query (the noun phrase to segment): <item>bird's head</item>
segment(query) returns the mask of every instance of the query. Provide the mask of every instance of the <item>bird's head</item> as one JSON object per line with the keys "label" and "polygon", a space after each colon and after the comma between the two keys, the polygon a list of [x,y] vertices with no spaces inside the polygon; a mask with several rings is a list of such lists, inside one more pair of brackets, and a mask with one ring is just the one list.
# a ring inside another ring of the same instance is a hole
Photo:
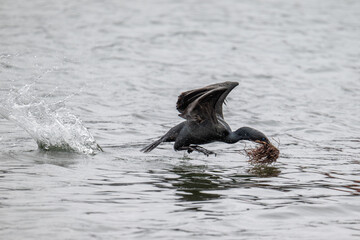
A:
{"label": "bird's head", "polygon": [[248,127],[242,127],[237,130],[236,133],[240,138],[240,140],[246,140],[261,143],[261,142],[270,143],[270,142],[266,136],[261,132],[255,129]]}

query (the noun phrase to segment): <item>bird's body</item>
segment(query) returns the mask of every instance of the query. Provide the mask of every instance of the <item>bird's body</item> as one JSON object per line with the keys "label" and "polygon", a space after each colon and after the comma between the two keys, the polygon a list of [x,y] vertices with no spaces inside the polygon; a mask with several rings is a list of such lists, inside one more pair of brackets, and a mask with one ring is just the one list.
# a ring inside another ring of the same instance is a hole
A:
{"label": "bird's body", "polygon": [[240,140],[250,140],[254,141],[259,140],[264,141],[268,141],[264,134],[254,129],[246,127],[241,128],[234,132],[232,132],[230,126],[224,121],[222,110],[222,106],[226,97],[232,89],[236,87],[239,84],[236,82],[226,82],[222,83],[214,84],[206,87],[188,91],[181,94],[178,99],[177,104],[177,108],[180,113],[179,115],[187,120],[171,128],[163,137],[142,149],[145,152],[149,152],[158,146],[161,142],[174,142],[174,150],[187,150],[189,153],[193,151],[201,152],[207,155],[212,154],[212,152],[197,145],[210,143],[215,141],[219,141],[229,143],[234,143]]}

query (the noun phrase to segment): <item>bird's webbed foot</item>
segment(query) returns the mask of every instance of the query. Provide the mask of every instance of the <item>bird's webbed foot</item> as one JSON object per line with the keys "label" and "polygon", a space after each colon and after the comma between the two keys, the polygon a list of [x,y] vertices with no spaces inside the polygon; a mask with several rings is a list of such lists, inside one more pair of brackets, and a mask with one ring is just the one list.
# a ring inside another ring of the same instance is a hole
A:
{"label": "bird's webbed foot", "polygon": [[205,154],[207,156],[211,155],[209,154],[214,154],[216,157],[216,153],[212,151],[206,149],[197,145],[191,145],[189,146],[185,146],[180,148],[179,150],[187,150],[188,153],[190,153],[194,151],[195,151]]}

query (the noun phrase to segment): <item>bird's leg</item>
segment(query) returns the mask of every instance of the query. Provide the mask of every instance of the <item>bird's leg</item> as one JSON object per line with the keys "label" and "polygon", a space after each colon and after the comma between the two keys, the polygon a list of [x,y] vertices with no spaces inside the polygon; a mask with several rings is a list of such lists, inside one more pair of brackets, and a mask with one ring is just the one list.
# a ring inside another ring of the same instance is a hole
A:
{"label": "bird's leg", "polygon": [[210,156],[208,155],[212,154],[216,155],[217,154],[204,148],[197,145],[192,145],[190,146],[185,146],[181,147],[178,149],[176,150],[187,150],[188,153],[190,153],[194,151],[195,151],[205,154],[206,156]]}
{"label": "bird's leg", "polygon": [[187,150],[187,151],[189,154],[195,150],[197,150],[192,147],[188,146],[183,146],[181,147],[180,147],[176,149],[177,151],[180,150]]}
{"label": "bird's leg", "polygon": [[193,148],[189,146],[188,148],[187,146],[187,151],[189,154],[193,152],[195,150]]}
{"label": "bird's leg", "polygon": [[200,146],[196,145],[191,145],[193,146],[189,146],[191,147],[195,150],[204,154],[207,156],[211,155],[209,154],[214,154],[216,157],[216,153],[212,151],[206,149]]}

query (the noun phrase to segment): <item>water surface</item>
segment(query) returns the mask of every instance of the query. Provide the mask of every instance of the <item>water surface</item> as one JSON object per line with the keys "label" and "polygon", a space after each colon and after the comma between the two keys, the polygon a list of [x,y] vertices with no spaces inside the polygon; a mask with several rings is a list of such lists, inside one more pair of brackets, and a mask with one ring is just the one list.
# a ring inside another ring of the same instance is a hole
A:
{"label": "water surface", "polygon": [[[360,2],[355,0],[301,1],[272,0],[268,1],[96,1],[35,1],[5,0],[0,6],[0,88],[2,101],[6,100],[10,90],[33,84],[35,98],[47,102],[64,101],[67,112],[78,117],[104,151],[93,155],[65,152],[41,151],[32,137],[13,121],[0,117],[0,239],[285,239],[358,239],[360,235],[360,160],[359,156],[360,130],[360,65]],[[239,81],[239,85],[229,96],[224,116],[233,129],[243,126],[251,126],[280,141],[281,155],[271,176],[266,177],[253,170],[239,150],[244,149],[245,142],[231,145],[216,143],[205,146],[219,155],[207,157],[196,153],[188,155],[173,151],[171,144],[164,144],[149,154],[142,154],[139,150],[181,121],[175,108],[175,103],[180,92],[222,81]]]}

